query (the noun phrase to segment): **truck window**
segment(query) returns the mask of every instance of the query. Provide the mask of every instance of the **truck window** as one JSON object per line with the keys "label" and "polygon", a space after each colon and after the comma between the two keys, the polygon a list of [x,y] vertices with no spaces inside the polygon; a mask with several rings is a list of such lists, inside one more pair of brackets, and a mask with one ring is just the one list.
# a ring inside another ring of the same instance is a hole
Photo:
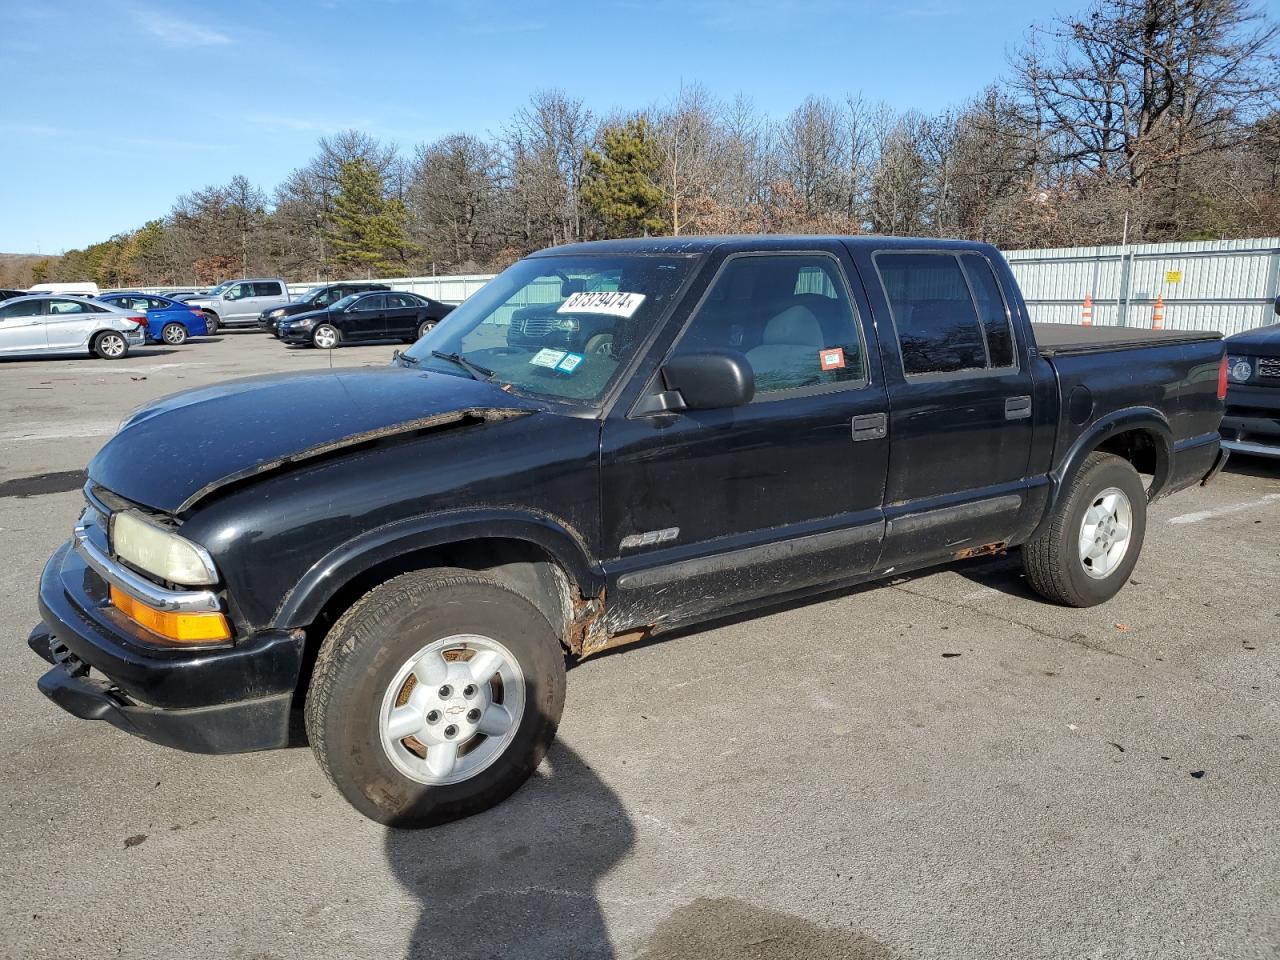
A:
{"label": "truck window", "polygon": [[908,376],[983,370],[988,367],[987,347],[972,295],[957,257],[949,253],[905,253],[882,251],[874,255],[885,296],[889,303],[900,349],[904,373]]}
{"label": "truck window", "polygon": [[983,257],[973,254],[962,256],[961,261],[969,279],[986,339],[991,366],[995,368],[1014,366],[1014,348],[1008,307],[990,263]]}
{"label": "truck window", "polygon": [[828,255],[740,255],[725,262],[676,348],[676,355],[715,349],[743,352],[755,373],[757,399],[775,399],[788,392],[864,382],[866,369],[858,321],[839,264]]}
{"label": "truck window", "polygon": [[268,296],[281,296],[280,283],[272,281],[264,282],[260,281],[253,284],[253,296],[263,297]]}

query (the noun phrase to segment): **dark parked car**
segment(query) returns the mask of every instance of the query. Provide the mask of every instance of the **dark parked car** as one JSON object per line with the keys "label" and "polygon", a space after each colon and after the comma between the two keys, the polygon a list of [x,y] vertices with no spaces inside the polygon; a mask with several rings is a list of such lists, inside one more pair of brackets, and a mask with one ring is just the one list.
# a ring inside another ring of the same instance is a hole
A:
{"label": "dark parked car", "polygon": [[4,289],[0,288],[0,301],[29,295],[25,291],[13,289]]}
{"label": "dark parked car", "polygon": [[207,291],[191,290],[179,291],[168,292],[163,295],[170,299],[179,302],[186,302],[192,299],[207,295]]}
{"label": "dark parked car", "polygon": [[354,294],[339,300],[326,308],[284,318],[276,326],[276,336],[287,343],[310,344],[325,349],[336,348],[344,343],[376,340],[397,339],[412,342],[425,334],[454,308],[450,305],[411,293],[390,291]]}
{"label": "dark parked car", "polygon": [[[1050,601],[1080,607],[1105,602],[1127,583],[1143,544],[1148,502],[1210,478],[1223,462],[1218,433],[1225,390],[1224,345],[1217,334],[1033,326],[1013,275],[996,248],[981,243],[866,237],[758,237],[611,241],[553,247],[509,267],[386,369],[354,368],[250,378],[164,398],[132,414],[89,465],[85,507],[71,539],[47,563],[38,592],[42,619],[27,642],[51,664],[39,688],[66,710],[184,750],[227,752],[284,747],[301,704],[310,743],[329,780],[363,813],[384,823],[422,827],[498,803],[535,771],[555,732],[566,694],[565,656],[580,657],[709,618],[959,559],[1020,548],[1028,583]],[[565,277],[584,282],[564,313],[609,318],[613,345],[599,354],[508,343],[510,315]],[[775,666],[782,684],[795,684],[803,642]],[[853,620],[846,629],[874,637],[875,626]],[[856,669],[828,674],[856,683]],[[605,276],[616,289],[590,291]]]}
{"label": "dark parked car", "polygon": [[613,317],[573,308],[574,304],[583,300],[583,294],[616,292],[619,276],[608,276],[596,281],[597,290],[584,290],[584,281],[579,278],[562,277],[552,287],[558,295],[552,302],[526,306],[513,311],[507,333],[507,341],[510,346],[520,348],[556,348],[582,353],[608,353],[612,344]]}
{"label": "dark parked car", "polygon": [[[1227,406],[1222,425],[1223,446],[1235,452],[1271,457],[1280,457],[1280,322],[1233,336],[1226,340],[1229,386],[1226,400]],[[1280,314],[1280,298],[1276,304],[1276,313]]]}
{"label": "dark parked car", "polygon": [[261,329],[274,332],[279,322],[284,318],[325,308],[343,298],[358,293],[389,290],[388,285],[371,282],[340,282],[315,288],[299,300],[264,311],[259,316],[258,324]]}

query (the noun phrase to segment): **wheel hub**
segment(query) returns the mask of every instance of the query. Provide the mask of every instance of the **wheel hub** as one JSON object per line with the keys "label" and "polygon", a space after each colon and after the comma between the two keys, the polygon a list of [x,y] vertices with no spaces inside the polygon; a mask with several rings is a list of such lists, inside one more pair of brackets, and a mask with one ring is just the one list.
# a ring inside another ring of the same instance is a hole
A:
{"label": "wheel hub", "polygon": [[1117,488],[1108,488],[1095,496],[1083,518],[1079,539],[1079,557],[1085,572],[1096,580],[1110,575],[1119,565],[1127,554],[1131,533],[1133,516],[1131,504],[1126,494]]}
{"label": "wheel hub", "polygon": [[467,636],[447,638],[430,644],[403,665],[386,690],[379,717],[380,736],[388,757],[404,774],[422,783],[436,784],[459,782],[480,772],[503,752],[514,736],[524,710],[524,680],[517,661],[503,645],[489,638]]}

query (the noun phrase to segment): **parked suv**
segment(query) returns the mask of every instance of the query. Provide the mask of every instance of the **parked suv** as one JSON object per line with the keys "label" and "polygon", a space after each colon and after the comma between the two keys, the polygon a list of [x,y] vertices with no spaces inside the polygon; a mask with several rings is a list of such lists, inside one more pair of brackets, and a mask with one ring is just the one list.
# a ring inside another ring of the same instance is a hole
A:
{"label": "parked suv", "polygon": [[288,304],[266,309],[259,315],[258,326],[263,330],[274,333],[281,319],[301,313],[322,310],[349,295],[375,291],[386,291],[390,289],[386,284],[364,281],[362,282],[341,282],[324,285],[311,290],[301,298]]}
{"label": "parked suv", "polygon": [[206,296],[194,297],[187,300],[188,305],[199,308],[219,326],[243,326],[256,324],[260,313],[290,303],[287,285],[282,278],[257,278],[228,281],[217,285]]}

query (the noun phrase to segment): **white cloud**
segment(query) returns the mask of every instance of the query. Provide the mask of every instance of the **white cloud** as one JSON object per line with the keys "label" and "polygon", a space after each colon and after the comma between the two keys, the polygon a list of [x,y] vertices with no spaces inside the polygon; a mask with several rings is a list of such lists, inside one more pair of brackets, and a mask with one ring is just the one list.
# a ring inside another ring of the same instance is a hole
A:
{"label": "white cloud", "polygon": [[144,7],[134,7],[131,12],[140,27],[166,45],[173,47],[215,46],[229,44],[232,40],[227,34],[168,13]]}

